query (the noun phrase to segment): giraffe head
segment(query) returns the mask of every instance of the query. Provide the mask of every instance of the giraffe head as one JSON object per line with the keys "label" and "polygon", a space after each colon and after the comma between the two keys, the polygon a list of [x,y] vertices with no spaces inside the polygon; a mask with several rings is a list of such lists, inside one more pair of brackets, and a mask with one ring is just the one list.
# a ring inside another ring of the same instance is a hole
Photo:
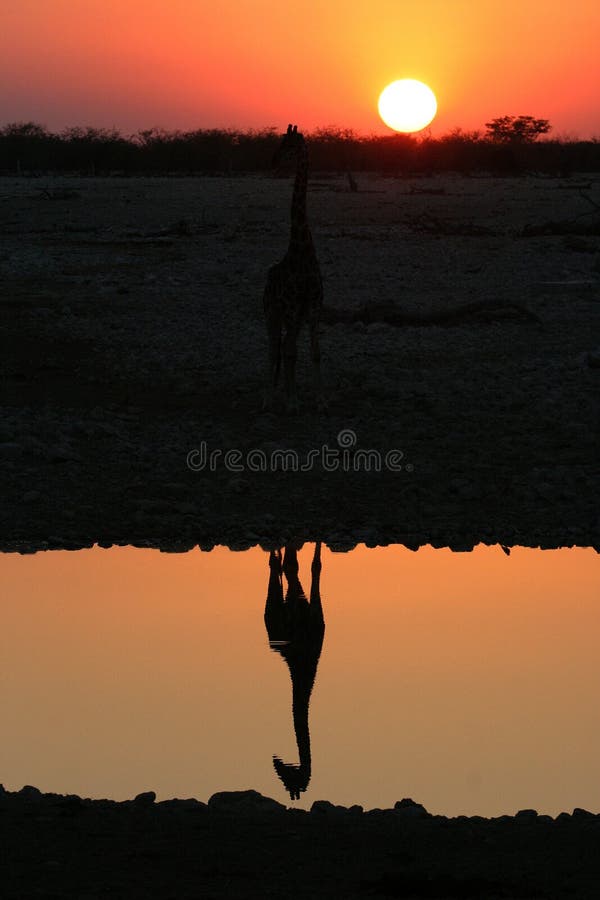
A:
{"label": "giraffe head", "polygon": [[310,762],[308,765],[285,763],[278,757],[273,756],[273,764],[276,772],[290,796],[291,800],[299,800],[301,792],[305,792],[310,781],[311,773]]}
{"label": "giraffe head", "polygon": [[276,168],[287,162],[291,161],[295,162],[299,151],[305,146],[304,136],[298,130],[297,125],[293,125],[289,124],[286,132],[282,138],[279,146],[275,152],[272,163],[273,167]]}

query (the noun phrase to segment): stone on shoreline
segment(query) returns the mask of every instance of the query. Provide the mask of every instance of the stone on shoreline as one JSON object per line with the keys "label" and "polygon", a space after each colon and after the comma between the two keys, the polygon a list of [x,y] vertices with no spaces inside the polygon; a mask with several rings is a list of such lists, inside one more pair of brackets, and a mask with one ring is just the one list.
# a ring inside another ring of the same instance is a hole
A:
{"label": "stone on shoreline", "polygon": [[209,798],[208,806],[211,811],[234,815],[261,815],[265,813],[282,812],[286,811],[286,806],[253,790],[244,791],[224,791],[215,793]]}
{"label": "stone on shoreline", "polygon": [[325,800],[313,801],[310,811],[311,814],[331,816],[360,815],[363,813],[363,807],[359,805],[354,805],[349,808],[342,805],[337,805]]}
{"label": "stone on shoreline", "polygon": [[430,815],[422,804],[417,803],[410,798],[405,798],[396,802],[394,806],[394,811],[397,815],[407,819],[428,818]]}
{"label": "stone on shoreline", "polygon": [[150,805],[154,803],[156,799],[156,795],[154,791],[149,791],[143,792],[135,796],[133,802],[138,805]]}
{"label": "stone on shoreline", "polygon": [[517,812],[514,819],[520,820],[531,821],[537,819],[538,815],[537,811],[533,809],[522,809]]}

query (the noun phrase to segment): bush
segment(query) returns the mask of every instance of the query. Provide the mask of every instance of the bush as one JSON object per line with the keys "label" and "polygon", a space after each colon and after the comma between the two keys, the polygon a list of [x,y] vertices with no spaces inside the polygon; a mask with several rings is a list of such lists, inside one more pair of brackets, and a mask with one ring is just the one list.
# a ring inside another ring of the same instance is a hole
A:
{"label": "bush", "polygon": [[[116,130],[81,127],[68,128],[56,135],[37,123],[19,122],[0,127],[0,168],[4,173],[27,172],[77,172],[85,174],[105,174],[116,171],[134,174],[179,173],[233,174],[251,172],[268,172],[280,136],[274,128],[240,131],[229,129],[201,129],[190,131],[143,130],[127,138]],[[384,135],[358,135],[349,129],[333,128],[319,129],[308,136],[313,171],[347,172],[373,171],[394,175],[426,174],[451,171],[469,173],[481,171],[503,174],[538,172],[563,176],[572,171],[600,171],[600,141],[537,141],[544,120],[527,117],[504,117],[487,124],[488,132],[482,137],[478,131],[466,132],[456,129],[439,138],[399,134]]]}

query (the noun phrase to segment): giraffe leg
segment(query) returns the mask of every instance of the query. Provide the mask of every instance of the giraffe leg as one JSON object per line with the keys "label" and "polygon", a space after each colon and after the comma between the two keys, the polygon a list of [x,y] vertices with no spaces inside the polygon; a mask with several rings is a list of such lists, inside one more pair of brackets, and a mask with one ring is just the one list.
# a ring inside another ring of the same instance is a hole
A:
{"label": "giraffe leg", "polygon": [[273,405],[275,392],[277,385],[281,364],[281,321],[277,318],[268,320],[267,327],[268,333],[269,353],[266,382],[263,400],[263,410],[270,409]]}
{"label": "giraffe leg", "polygon": [[326,412],[328,407],[323,393],[320,369],[320,349],[318,335],[318,320],[311,320],[310,327],[311,361],[312,359],[314,389],[317,397],[317,407],[320,412]]}
{"label": "giraffe leg", "polygon": [[270,641],[277,641],[284,638],[286,632],[285,625],[282,568],[282,552],[278,549],[269,554],[269,578],[266,602],[264,615],[264,619]]}
{"label": "giraffe leg", "polygon": [[298,577],[299,568],[296,548],[290,545],[286,545],[284,550],[283,565],[283,570],[287,578],[293,578],[294,576]]}
{"label": "giraffe leg", "polygon": [[282,569],[282,556],[281,551],[279,548],[270,552],[269,557],[269,566],[271,571],[275,571],[280,576]]}
{"label": "giraffe leg", "polygon": [[287,405],[287,411],[291,413],[296,413],[298,409],[295,380],[295,372],[297,353],[297,345],[298,329],[294,327],[287,329],[283,342],[283,353],[284,371],[285,389]]}
{"label": "giraffe leg", "polygon": [[311,565],[311,593],[310,600],[312,612],[322,619],[323,615],[322,611],[320,591],[321,557],[321,541],[315,542],[315,548],[313,558]]}

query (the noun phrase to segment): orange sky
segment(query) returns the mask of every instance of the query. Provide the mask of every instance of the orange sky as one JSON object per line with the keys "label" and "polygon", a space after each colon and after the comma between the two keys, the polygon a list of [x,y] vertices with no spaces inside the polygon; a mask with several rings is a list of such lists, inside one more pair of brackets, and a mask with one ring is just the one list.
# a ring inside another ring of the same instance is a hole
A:
{"label": "orange sky", "polygon": [[529,114],[551,119],[556,135],[600,136],[600,4],[595,0],[336,0],[193,0],[23,0],[3,4],[0,44],[0,121],[35,120],[55,129],[77,124],[117,127],[126,133],[155,125],[168,128],[285,126],[292,119],[306,129],[334,124],[364,132],[387,132],[377,113],[377,97],[387,82],[409,76],[426,81],[438,96],[439,113],[431,129],[435,135],[454,127],[479,128],[490,118],[505,114]]}

